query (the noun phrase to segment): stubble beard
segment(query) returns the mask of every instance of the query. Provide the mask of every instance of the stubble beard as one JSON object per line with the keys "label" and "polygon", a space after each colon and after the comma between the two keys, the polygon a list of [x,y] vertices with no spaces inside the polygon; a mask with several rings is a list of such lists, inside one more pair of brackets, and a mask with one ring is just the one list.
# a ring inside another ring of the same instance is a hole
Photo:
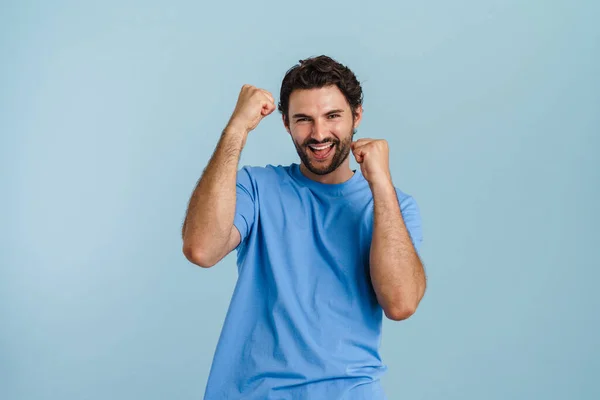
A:
{"label": "stubble beard", "polygon": [[[349,155],[350,151],[350,146],[352,142],[355,131],[354,130],[341,141],[337,139],[328,139],[322,142],[317,142],[312,139],[306,140],[303,145],[300,145],[294,141],[297,152],[304,166],[311,172],[317,175],[326,175],[336,170],[346,159]],[[314,164],[308,152],[312,151],[308,147],[309,144],[323,144],[326,143],[334,143],[334,154],[331,158],[331,161],[327,164],[317,162]]]}

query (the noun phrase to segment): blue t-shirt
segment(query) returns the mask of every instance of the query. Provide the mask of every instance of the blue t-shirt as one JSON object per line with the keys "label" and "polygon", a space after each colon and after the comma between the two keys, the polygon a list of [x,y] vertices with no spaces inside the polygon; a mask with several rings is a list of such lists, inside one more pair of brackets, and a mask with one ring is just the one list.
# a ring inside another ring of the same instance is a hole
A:
{"label": "blue t-shirt", "polygon": [[[377,400],[386,398],[379,380],[387,368],[379,354],[383,311],[376,298],[369,275],[369,258],[373,220],[373,197],[368,183],[358,169],[348,181],[338,184],[322,184],[304,176],[297,163],[289,166],[243,167],[237,173],[236,210],[234,224],[241,234],[242,241],[237,248],[238,278],[212,363],[204,400],[241,399],[320,399]],[[418,253],[422,237],[421,221],[418,207],[413,198],[396,188],[401,211],[413,243]]]}

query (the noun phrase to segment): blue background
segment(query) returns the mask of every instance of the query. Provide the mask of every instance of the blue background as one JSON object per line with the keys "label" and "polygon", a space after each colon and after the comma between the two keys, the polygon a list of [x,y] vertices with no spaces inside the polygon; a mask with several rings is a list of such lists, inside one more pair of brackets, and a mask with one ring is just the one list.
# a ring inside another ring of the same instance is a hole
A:
{"label": "blue background", "polygon": [[[271,91],[278,102],[280,84],[286,70],[305,57],[326,54],[349,66],[364,84],[364,118],[356,136],[388,139],[394,184],[418,200],[424,224],[423,258],[429,280],[428,291],[416,314],[405,322],[384,321],[382,356],[390,369],[382,381],[390,399],[600,399],[600,298],[596,291],[600,277],[600,169],[598,153],[600,149],[600,3],[592,1],[437,1],[414,2],[280,1],[235,2],[3,1],[0,7],[0,227],[0,399],[199,399],[203,393],[213,354],[237,276],[234,253],[209,271],[190,264],[182,254],[180,231],[189,198],[234,107],[241,86],[247,82]],[[276,111],[251,133],[239,165],[289,164],[299,159]]]}

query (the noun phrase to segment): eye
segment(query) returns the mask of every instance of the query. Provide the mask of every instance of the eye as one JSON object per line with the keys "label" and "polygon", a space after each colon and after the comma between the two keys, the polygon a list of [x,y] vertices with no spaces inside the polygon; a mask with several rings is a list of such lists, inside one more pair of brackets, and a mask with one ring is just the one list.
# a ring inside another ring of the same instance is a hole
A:
{"label": "eye", "polygon": [[337,114],[330,114],[329,117],[338,117],[341,115]]}
{"label": "eye", "polygon": [[305,117],[301,117],[303,118],[299,118],[295,121],[300,122],[305,121],[309,119]]}

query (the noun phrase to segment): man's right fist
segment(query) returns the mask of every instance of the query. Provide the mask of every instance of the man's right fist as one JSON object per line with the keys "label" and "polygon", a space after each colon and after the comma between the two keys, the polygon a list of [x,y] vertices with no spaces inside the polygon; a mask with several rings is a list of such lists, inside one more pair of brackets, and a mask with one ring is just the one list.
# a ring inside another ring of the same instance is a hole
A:
{"label": "man's right fist", "polygon": [[241,89],[235,109],[229,121],[228,126],[243,130],[249,132],[256,128],[260,121],[265,117],[273,112],[276,108],[273,96],[266,90],[255,87],[251,85],[245,84]]}

